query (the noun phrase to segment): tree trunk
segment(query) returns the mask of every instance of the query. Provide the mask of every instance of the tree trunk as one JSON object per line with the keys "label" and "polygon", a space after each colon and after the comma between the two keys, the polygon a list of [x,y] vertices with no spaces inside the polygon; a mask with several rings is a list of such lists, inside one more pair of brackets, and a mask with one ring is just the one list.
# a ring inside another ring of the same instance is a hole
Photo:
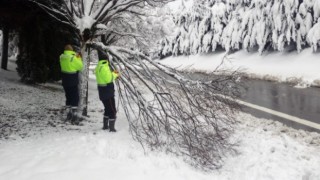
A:
{"label": "tree trunk", "polygon": [[88,100],[88,86],[89,70],[89,66],[90,62],[89,57],[89,52],[86,47],[87,46],[83,46],[81,50],[82,57],[83,61],[83,66],[84,64],[83,70],[80,75],[79,92],[80,90],[80,99],[78,109],[78,114],[80,114],[80,112],[83,116],[87,116]]}
{"label": "tree trunk", "polygon": [[86,51],[89,52],[87,58],[88,56],[87,61],[87,74],[86,79],[87,77],[86,88],[86,92],[84,98],[83,96],[84,102],[83,100],[84,104],[83,102],[84,105],[82,113],[83,116],[88,116],[88,95],[89,79],[89,68],[91,60],[90,57],[90,49]]}
{"label": "tree trunk", "polygon": [[2,59],[1,68],[7,70],[8,58],[8,53],[9,37],[9,31],[8,27],[5,26],[3,30],[3,40],[2,55]]}

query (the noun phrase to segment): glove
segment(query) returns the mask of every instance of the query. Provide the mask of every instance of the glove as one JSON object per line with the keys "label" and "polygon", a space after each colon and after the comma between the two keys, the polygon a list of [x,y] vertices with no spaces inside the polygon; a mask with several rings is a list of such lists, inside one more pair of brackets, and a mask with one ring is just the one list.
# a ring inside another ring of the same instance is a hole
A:
{"label": "glove", "polygon": [[120,77],[120,73],[116,70],[114,70],[113,73],[115,73],[117,76],[118,79]]}
{"label": "glove", "polygon": [[80,58],[81,57],[82,57],[81,51],[80,53],[79,51],[76,55],[76,57]]}

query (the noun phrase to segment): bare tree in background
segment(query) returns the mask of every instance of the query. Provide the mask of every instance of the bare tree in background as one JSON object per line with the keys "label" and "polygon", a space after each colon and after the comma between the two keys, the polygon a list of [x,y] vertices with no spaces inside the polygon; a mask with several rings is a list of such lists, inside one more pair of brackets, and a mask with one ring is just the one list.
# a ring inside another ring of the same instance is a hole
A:
{"label": "bare tree in background", "polygon": [[162,149],[178,155],[183,155],[188,162],[197,167],[207,169],[218,168],[221,164],[223,155],[232,147],[228,140],[232,130],[232,126],[235,122],[233,115],[238,106],[232,99],[239,95],[239,90],[237,84],[240,74],[234,72],[227,76],[219,76],[217,72],[194,79],[173,69],[151,60],[144,51],[133,50],[125,43],[128,42],[136,47],[148,47],[151,39],[147,39],[154,30],[141,27],[140,22],[146,21],[146,9],[166,3],[171,0],[63,0],[63,6],[53,3],[50,7],[36,0],[29,0],[41,7],[49,14],[63,23],[70,25],[75,31],[81,44],[81,50],[85,65],[85,69],[82,73],[80,109],[86,109],[87,104],[83,104],[87,89],[89,63],[88,59],[89,55],[88,47],[102,51],[108,56],[112,66],[117,68],[122,67],[121,77],[117,85],[120,100],[129,122],[132,135],[144,147],[148,147],[152,149]]}

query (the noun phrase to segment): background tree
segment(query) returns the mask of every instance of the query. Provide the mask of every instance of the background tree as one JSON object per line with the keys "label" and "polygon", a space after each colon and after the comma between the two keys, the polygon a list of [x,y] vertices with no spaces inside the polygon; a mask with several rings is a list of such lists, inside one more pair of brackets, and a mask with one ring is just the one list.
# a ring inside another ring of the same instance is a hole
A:
{"label": "background tree", "polygon": [[6,26],[5,25],[3,32],[2,37],[3,35],[2,40],[2,46],[1,51],[2,51],[1,55],[2,53],[1,64],[1,68],[6,70],[7,69],[8,59],[8,51],[9,47],[8,49],[9,41],[9,28]]}
{"label": "background tree", "polygon": [[312,12],[310,13],[313,14],[313,24],[314,24],[308,33],[307,37],[307,41],[309,45],[313,48],[314,51],[317,51],[320,45],[320,8],[320,2],[318,1],[311,1],[309,2],[307,1],[305,2],[308,8],[308,12]]}
{"label": "background tree", "polygon": [[285,51],[286,49],[291,50],[296,50],[299,52],[304,48],[312,46],[315,52],[319,46],[318,21],[320,12],[319,1],[315,0],[294,0],[290,1],[274,0],[243,0],[239,1],[229,0],[203,0],[199,1],[193,1],[193,5],[191,9],[187,9],[176,15],[177,20],[176,23],[180,30],[175,33],[174,38],[164,38],[161,48],[161,52],[162,56],[169,54],[177,55],[182,54],[192,54],[212,52],[221,47],[228,52],[244,49],[248,51],[258,51],[260,54],[267,50]]}
{"label": "background tree", "polygon": [[63,51],[64,43],[72,41],[67,37],[72,37],[71,33],[67,31],[68,27],[62,25],[57,21],[53,21],[44,13],[39,13],[33,20],[19,29],[19,54],[17,58],[17,70],[22,80],[22,81],[30,83],[43,83],[49,81],[55,81],[60,79],[60,65],[58,60],[60,55]]}
{"label": "background tree", "polygon": [[[63,49],[60,44],[64,44],[66,40],[65,38],[68,34],[67,29],[69,28],[52,18],[40,8],[27,0],[2,0],[0,3],[0,29],[3,29],[4,25],[8,27],[10,32],[9,57],[17,54],[14,52],[19,52],[17,59],[18,72],[21,77],[22,81],[33,83],[39,82],[41,83],[52,80],[60,80],[60,71],[58,59],[59,55]],[[42,0],[42,4],[50,4],[52,0]],[[18,51],[12,46],[19,47],[19,51]],[[59,0],[55,0],[57,4],[62,2]]]}
{"label": "background tree", "polygon": [[[2,49],[2,31],[0,29],[0,43],[1,41],[0,45],[0,49]],[[1,57],[1,53],[2,53],[0,50],[0,55]]]}
{"label": "background tree", "polygon": [[2,54],[2,43],[3,45],[2,40],[3,37],[2,36],[2,31],[0,29],[0,43],[1,41],[0,46],[0,57]]}

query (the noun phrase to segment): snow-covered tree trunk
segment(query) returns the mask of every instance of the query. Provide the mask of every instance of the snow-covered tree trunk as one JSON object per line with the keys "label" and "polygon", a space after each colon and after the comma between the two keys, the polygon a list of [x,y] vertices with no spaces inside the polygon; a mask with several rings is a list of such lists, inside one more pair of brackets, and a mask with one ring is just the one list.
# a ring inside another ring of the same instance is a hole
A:
{"label": "snow-covered tree trunk", "polygon": [[83,48],[82,46],[80,53],[81,52],[83,63],[83,69],[80,73],[79,92],[80,97],[79,97],[78,114],[82,114],[83,116],[87,116],[88,108],[88,82],[89,72],[90,58],[89,52],[87,49],[86,45],[84,44]]}

